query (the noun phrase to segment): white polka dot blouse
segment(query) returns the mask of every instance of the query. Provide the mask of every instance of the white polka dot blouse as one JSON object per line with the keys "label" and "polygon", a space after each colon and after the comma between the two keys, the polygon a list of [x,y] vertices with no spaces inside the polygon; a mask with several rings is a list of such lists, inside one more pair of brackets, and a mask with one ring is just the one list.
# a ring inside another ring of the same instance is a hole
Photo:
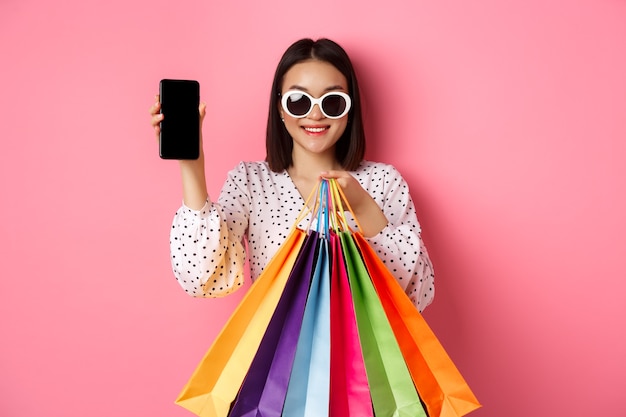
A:
{"label": "white polka dot blouse", "polygon": [[[238,289],[244,281],[244,270],[247,260],[252,281],[256,279],[287,236],[303,207],[305,202],[287,172],[272,172],[265,161],[255,162],[242,162],[229,172],[217,202],[208,199],[204,207],[197,211],[183,205],[175,214],[170,232],[170,249],[173,272],[180,285],[190,295],[196,297],[217,297],[226,295]],[[421,311],[434,299],[434,277],[433,268],[420,234],[421,230],[407,183],[393,166],[383,163],[363,161],[357,170],[351,173],[378,203],[388,220],[388,224],[378,235],[366,239],[404,289],[416,307]],[[310,213],[297,225],[304,229],[309,225]],[[357,229],[350,213],[346,213],[350,226]]]}

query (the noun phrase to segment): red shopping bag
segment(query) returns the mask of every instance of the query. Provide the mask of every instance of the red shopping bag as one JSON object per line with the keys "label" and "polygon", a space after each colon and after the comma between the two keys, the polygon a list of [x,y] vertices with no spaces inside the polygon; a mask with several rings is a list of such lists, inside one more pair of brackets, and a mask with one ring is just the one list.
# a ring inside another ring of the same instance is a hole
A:
{"label": "red shopping bag", "polygon": [[331,348],[330,417],[344,417],[348,416],[373,417],[373,407],[362,353],[348,278],[339,236],[334,233],[331,236],[331,256],[333,265],[331,279]]}

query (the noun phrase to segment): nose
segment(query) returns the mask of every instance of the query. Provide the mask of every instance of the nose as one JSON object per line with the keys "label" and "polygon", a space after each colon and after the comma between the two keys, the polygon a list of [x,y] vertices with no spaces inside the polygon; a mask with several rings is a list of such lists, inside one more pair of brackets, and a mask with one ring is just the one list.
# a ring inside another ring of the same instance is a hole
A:
{"label": "nose", "polygon": [[321,111],[321,110],[318,104],[314,104],[313,107],[307,117],[308,118],[315,120],[319,120],[325,117]]}

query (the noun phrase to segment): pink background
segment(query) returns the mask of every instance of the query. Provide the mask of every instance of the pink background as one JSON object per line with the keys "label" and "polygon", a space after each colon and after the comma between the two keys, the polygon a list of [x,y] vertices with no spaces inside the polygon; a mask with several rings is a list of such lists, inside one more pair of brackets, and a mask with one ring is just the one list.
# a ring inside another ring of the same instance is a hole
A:
{"label": "pink background", "polygon": [[303,36],[328,36],[342,43],[352,56],[362,81],[370,145],[367,157],[395,164],[409,181],[437,275],[437,297],[425,316],[483,404],[475,417],[578,416],[626,416],[623,388],[626,369],[624,330],[625,307],[626,197],[626,2],[617,0],[439,1],[248,1],[66,1],[2,0],[0,7],[0,53],[2,81],[0,112],[2,151],[0,155],[2,266],[0,293],[0,415],[10,417],[189,416],[173,401],[243,292],[222,300],[194,300],[179,289],[170,270],[167,245],[170,221],[181,200],[177,165],[160,159],[147,116],[161,77],[198,78],[209,111],[205,126],[209,191],[216,197],[227,170],[240,161],[264,158],[263,134],[270,83],[276,62],[289,43]]}

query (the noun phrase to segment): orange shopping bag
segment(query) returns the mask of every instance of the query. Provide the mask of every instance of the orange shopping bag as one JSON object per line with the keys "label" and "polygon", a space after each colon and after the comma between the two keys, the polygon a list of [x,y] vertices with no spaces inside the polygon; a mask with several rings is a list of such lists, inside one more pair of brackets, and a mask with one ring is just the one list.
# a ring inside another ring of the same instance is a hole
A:
{"label": "orange shopping bag", "polygon": [[[360,232],[349,231],[357,247],[392,329],[421,400],[425,404],[429,417],[460,417],[482,407],[432,330],[396,280]],[[335,182],[331,180],[331,190],[339,196],[335,199],[340,203],[345,200],[348,209],[359,224],[341,189]]]}
{"label": "orange shopping bag", "polygon": [[353,233],[354,237],[391,325],[421,399],[425,403],[429,417],[459,417],[473,411],[481,406],[458,370],[425,320],[410,300],[396,280],[360,233]]}

